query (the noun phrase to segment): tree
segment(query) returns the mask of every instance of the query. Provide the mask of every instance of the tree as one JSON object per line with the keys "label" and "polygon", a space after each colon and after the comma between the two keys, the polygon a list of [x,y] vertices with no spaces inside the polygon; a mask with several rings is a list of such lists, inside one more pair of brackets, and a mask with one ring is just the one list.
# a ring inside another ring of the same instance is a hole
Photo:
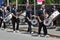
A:
{"label": "tree", "polygon": [[[46,4],[60,4],[60,0],[45,0]],[[18,0],[19,5],[20,4],[22,4],[27,1],[25,0]],[[16,2],[16,0],[10,0],[10,3],[11,1],[14,5]],[[32,4],[34,3],[34,0],[29,0],[29,3]],[[6,0],[5,1],[6,3]]]}
{"label": "tree", "polygon": [[60,4],[60,0],[46,0],[46,4]]}

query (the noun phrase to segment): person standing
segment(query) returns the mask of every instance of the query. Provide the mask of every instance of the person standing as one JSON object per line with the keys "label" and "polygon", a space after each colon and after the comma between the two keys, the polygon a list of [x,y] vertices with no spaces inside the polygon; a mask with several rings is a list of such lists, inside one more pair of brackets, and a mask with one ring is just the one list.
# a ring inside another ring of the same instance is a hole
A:
{"label": "person standing", "polygon": [[1,11],[2,8],[0,6],[0,27],[1,29],[3,19],[2,18],[2,9]]}
{"label": "person standing", "polygon": [[32,6],[31,5],[27,7],[26,12],[26,20],[28,24],[28,28],[27,32],[32,33],[31,21],[32,21],[32,15],[34,15],[34,11],[32,10]]}
{"label": "person standing", "polygon": [[[15,5],[13,5],[12,16],[12,20],[13,30],[14,34],[15,32],[19,32],[19,19],[17,15],[17,10]],[[15,22],[17,25],[15,30]]]}
{"label": "person standing", "polygon": [[7,9],[5,10],[8,10],[11,14],[13,7],[12,2],[11,4],[10,2],[8,7],[7,5]]}
{"label": "person standing", "polygon": [[44,34],[43,36],[45,36],[49,33],[47,33],[47,29],[45,25],[43,24],[44,20],[46,17],[45,9],[45,5],[43,4],[42,3],[41,7],[38,12],[38,19],[39,23],[38,34],[41,35],[41,30],[43,26],[43,30]]}
{"label": "person standing", "polygon": [[[2,18],[3,20],[6,16],[5,7],[6,6],[2,5],[2,9],[1,10],[2,14]],[[6,29],[6,24],[7,23],[3,22],[3,29]],[[1,22],[1,24],[2,24],[2,23]]]}
{"label": "person standing", "polygon": [[[56,6],[54,4],[51,10],[52,14],[54,11],[57,11]],[[55,28],[56,24],[56,20],[53,21],[53,25]]]}

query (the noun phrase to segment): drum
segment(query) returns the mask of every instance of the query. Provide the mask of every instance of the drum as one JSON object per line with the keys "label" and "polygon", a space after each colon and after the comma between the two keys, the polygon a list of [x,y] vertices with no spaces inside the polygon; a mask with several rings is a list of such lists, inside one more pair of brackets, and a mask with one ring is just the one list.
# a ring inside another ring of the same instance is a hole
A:
{"label": "drum", "polygon": [[59,11],[54,11],[50,17],[48,18],[52,20],[54,19],[60,14]]}
{"label": "drum", "polygon": [[49,26],[50,25],[53,20],[54,22],[54,20],[60,13],[58,11],[54,11],[50,17],[44,20],[43,24],[47,26]]}
{"label": "drum", "polygon": [[7,22],[12,18],[12,14],[10,14],[2,20],[4,21],[2,22]]}
{"label": "drum", "polygon": [[20,15],[26,16],[26,11],[25,11]]}
{"label": "drum", "polygon": [[44,25],[49,26],[51,24],[52,20],[51,20],[47,18],[47,20],[46,18],[43,22]]}
{"label": "drum", "polygon": [[21,20],[25,18],[23,15],[20,15],[19,18]]}
{"label": "drum", "polygon": [[32,19],[31,23],[33,26],[37,26],[38,24],[38,20],[36,19]]}
{"label": "drum", "polygon": [[26,11],[24,11],[19,17],[20,20],[25,18],[26,14]]}
{"label": "drum", "polygon": [[19,17],[21,23],[24,23],[25,21],[26,11],[24,11]]}

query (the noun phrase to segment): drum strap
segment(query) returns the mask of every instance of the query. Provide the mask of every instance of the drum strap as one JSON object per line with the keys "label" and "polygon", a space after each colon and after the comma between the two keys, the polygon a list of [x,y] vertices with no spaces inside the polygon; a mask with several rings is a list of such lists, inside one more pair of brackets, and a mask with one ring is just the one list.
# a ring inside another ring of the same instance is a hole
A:
{"label": "drum strap", "polygon": [[17,16],[17,10],[15,8],[15,12]]}
{"label": "drum strap", "polygon": [[5,10],[2,11],[3,15],[3,18],[5,18]]}
{"label": "drum strap", "polygon": [[32,15],[30,10],[30,19],[32,19]]}
{"label": "drum strap", "polygon": [[11,6],[10,8],[10,13],[11,11]]}

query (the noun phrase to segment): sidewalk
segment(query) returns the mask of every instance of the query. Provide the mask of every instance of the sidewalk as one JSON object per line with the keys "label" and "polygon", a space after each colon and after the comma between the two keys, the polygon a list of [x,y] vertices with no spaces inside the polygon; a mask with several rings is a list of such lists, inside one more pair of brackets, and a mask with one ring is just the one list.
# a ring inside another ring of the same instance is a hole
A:
{"label": "sidewalk", "polygon": [[54,36],[60,38],[60,27],[55,28],[57,29],[48,29],[48,31],[49,35]]}
{"label": "sidewalk", "polygon": [[13,34],[12,29],[8,29],[7,27],[7,30],[1,30],[0,28],[0,40],[60,40],[60,38],[52,37],[51,36],[47,37],[34,36],[33,36],[30,34],[23,34],[25,33],[20,31],[19,33],[14,33]]}
{"label": "sidewalk", "polygon": [[[56,27],[56,29],[48,29],[48,34],[55,37],[59,37],[60,39],[60,27]],[[20,31],[26,31],[28,29],[28,25],[20,25],[19,27]],[[32,27],[32,30],[36,32],[38,32],[38,27]],[[13,26],[9,27],[12,28],[12,27]]]}

